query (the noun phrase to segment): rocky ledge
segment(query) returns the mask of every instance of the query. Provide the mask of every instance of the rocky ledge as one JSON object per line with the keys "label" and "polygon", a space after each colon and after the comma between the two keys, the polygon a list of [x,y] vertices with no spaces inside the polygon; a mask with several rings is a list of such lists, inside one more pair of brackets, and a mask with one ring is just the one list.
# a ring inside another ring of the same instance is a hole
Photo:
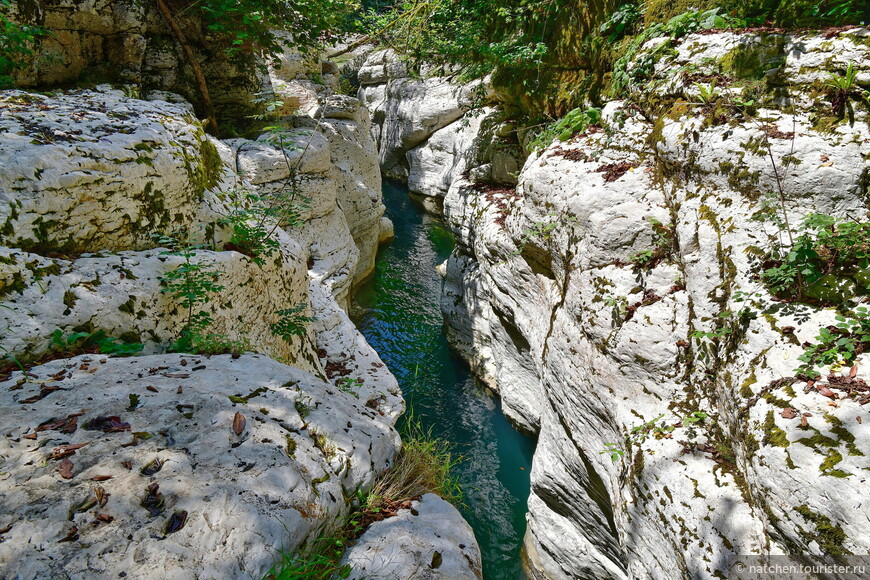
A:
{"label": "rocky ledge", "polygon": [[344,499],[371,485],[375,476],[389,466],[400,440],[389,420],[359,400],[310,374],[257,355],[203,357],[179,354],[120,358],[87,355],[57,360],[32,369],[26,381],[19,372],[0,385],[0,431],[0,470],[4,492],[0,497],[0,573],[3,577],[142,578],[262,577],[285,551],[291,551],[318,533],[323,523],[337,520],[350,509]]}

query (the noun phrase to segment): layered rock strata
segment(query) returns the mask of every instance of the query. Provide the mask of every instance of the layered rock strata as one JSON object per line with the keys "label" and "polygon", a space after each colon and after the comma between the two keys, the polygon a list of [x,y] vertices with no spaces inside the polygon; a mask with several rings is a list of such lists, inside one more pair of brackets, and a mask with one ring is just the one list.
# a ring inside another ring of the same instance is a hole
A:
{"label": "layered rock strata", "polygon": [[[522,429],[538,433],[525,546],[531,575],[536,578],[706,578],[727,576],[736,554],[795,553],[811,561],[867,552],[867,520],[861,491],[870,462],[867,404],[860,381],[842,391],[795,378],[803,343],[813,343],[820,330],[837,322],[834,308],[777,302],[759,281],[760,258],[788,237],[782,221],[794,226],[814,212],[863,221],[867,216],[868,110],[859,97],[839,117],[822,86],[852,63],[859,85],[870,81],[867,29],[855,29],[832,36],[719,33],[691,36],[657,52],[668,39],[651,40],[628,70],[631,75],[649,74],[641,64],[655,61],[655,68],[634,103],[613,102],[604,107],[602,124],[534,153],[526,160],[514,189],[492,179],[492,166],[481,165],[479,144],[491,142],[492,131],[465,134],[475,119],[459,120],[405,153],[415,190],[445,191],[443,211],[459,242],[448,263],[442,307],[454,342],[469,358],[475,371],[502,396],[506,415]],[[410,134],[414,122],[385,114],[381,135]],[[423,109],[420,98],[389,105],[385,111]],[[823,380],[831,385],[863,380],[863,354],[856,375]],[[862,280],[857,277],[819,291],[853,291]],[[391,69],[371,62],[372,78],[383,78]],[[714,77],[712,99],[697,86]],[[431,170],[464,166],[461,172]]]}

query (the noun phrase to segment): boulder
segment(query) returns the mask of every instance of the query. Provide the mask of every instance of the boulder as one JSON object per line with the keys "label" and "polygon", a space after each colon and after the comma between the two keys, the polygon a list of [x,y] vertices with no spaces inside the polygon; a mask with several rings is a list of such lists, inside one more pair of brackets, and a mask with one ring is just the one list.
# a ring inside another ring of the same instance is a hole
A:
{"label": "boulder", "polygon": [[396,515],[373,524],[348,549],[340,563],[351,566],[349,580],[388,580],[410,578],[417,578],[429,580],[457,580],[482,579],[481,555],[472,530],[455,507],[431,492],[412,502],[410,509],[400,509]]}
{"label": "boulder", "polygon": [[32,368],[26,382],[19,372],[0,386],[2,473],[0,500],[4,541],[0,545],[0,572],[4,577],[141,578],[262,577],[282,556],[323,531],[323,521],[333,522],[348,512],[344,498],[369,487],[378,473],[389,466],[400,441],[389,421],[357,399],[308,374],[257,355],[232,356],[156,355],[122,359],[85,355]]}

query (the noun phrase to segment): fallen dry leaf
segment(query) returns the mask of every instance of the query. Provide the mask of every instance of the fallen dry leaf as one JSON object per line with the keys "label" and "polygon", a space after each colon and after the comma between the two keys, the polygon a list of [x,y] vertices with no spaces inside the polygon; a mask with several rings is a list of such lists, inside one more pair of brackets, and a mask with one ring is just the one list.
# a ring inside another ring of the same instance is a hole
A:
{"label": "fallen dry leaf", "polygon": [[70,530],[65,537],[59,540],[59,542],[65,542],[74,541],[79,538],[78,529],[74,524]]}
{"label": "fallen dry leaf", "polygon": [[150,385],[145,388],[148,390],[155,393],[159,392],[157,388]]}
{"label": "fallen dry leaf", "polygon": [[236,412],[234,416],[232,428],[236,435],[241,435],[245,428],[246,424],[246,420],[244,416],[240,413]]}
{"label": "fallen dry leaf", "polygon": [[68,458],[64,458],[61,462],[58,471],[62,478],[66,479],[70,479],[74,476],[72,472],[74,465]]}
{"label": "fallen dry leaf", "polygon": [[105,489],[100,486],[95,486],[94,493],[98,503],[99,507],[104,507],[108,500],[109,494],[105,490]]}
{"label": "fallen dry leaf", "polygon": [[49,459],[55,460],[64,458],[74,454],[77,450],[89,444],[87,443],[81,443],[83,444],[68,445],[55,448],[50,454]]}
{"label": "fallen dry leaf", "polygon": [[124,422],[117,416],[99,416],[87,422],[84,428],[87,430],[96,430],[109,433],[114,432],[130,431],[131,427],[129,423]]}
{"label": "fallen dry leaf", "polygon": [[855,378],[858,372],[858,366],[857,364],[852,366],[849,373],[849,377],[851,378]]}
{"label": "fallen dry leaf", "polygon": [[808,427],[808,421],[806,416],[805,415],[801,417],[801,426],[804,427]]}
{"label": "fallen dry leaf", "polygon": [[817,391],[823,396],[836,399],[837,395],[827,387],[823,385],[817,386]]}
{"label": "fallen dry leaf", "polygon": [[100,482],[108,480],[112,478],[114,476],[110,475],[97,475],[92,478],[93,481]]}
{"label": "fallen dry leaf", "polygon": [[188,511],[180,510],[173,513],[173,514],[169,519],[164,530],[166,534],[174,533],[180,530],[185,526],[188,515]]}
{"label": "fallen dry leaf", "polygon": [[794,408],[788,407],[787,407],[782,410],[781,414],[782,418],[791,419],[798,415]]}

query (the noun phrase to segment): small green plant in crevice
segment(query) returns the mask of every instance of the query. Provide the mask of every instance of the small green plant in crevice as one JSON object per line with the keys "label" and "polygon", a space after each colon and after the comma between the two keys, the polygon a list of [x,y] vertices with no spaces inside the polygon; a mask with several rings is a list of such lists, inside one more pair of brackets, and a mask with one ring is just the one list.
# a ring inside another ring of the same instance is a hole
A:
{"label": "small green plant in crevice", "polygon": [[458,504],[463,498],[458,478],[451,471],[463,460],[451,451],[449,443],[433,436],[431,429],[424,428],[419,420],[409,413],[402,427],[402,448],[392,467],[382,474],[375,484],[368,496],[366,503],[367,508],[384,508],[391,504],[406,502],[426,493],[435,493],[451,503]]}
{"label": "small green plant in crevice", "polygon": [[305,214],[310,206],[310,199],[298,193],[298,187],[290,180],[285,187],[276,192],[265,194],[248,191],[235,191],[225,197],[231,207],[231,212],[219,222],[232,227],[232,234],[224,249],[237,251],[250,257],[257,264],[261,266],[265,264],[265,259],[280,249],[280,243],[273,237],[279,227],[295,227],[303,223]]}
{"label": "small green plant in crevice", "polygon": [[359,399],[358,389],[363,385],[363,380],[359,378],[343,377],[336,380],[336,387],[343,392],[350,394]]}
{"label": "small green plant in crevice", "polygon": [[620,449],[618,443],[605,443],[605,449],[600,451],[599,450],[599,454],[608,454],[612,462],[616,462],[624,455],[624,451]]}
{"label": "small green plant in crevice", "polygon": [[859,99],[865,97],[866,93],[857,83],[857,72],[854,67],[854,63],[850,60],[846,68],[844,76],[831,72],[825,84],[831,103],[833,114],[840,118],[844,117],[848,109],[850,121],[854,121],[854,112],[852,108],[850,100],[854,98]]}
{"label": "small green plant in crevice", "polygon": [[866,294],[870,289],[864,275],[870,265],[870,223],[839,219],[817,213],[806,216],[801,223],[802,232],[778,258],[774,255],[769,256],[761,275],[762,281],[771,293],[782,299],[813,300],[831,304],[838,304],[851,297],[852,293]]}
{"label": "small green plant in crevice", "polygon": [[799,375],[817,379],[820,375],[817,368],[826,366],[835,369],[841,366],[851,366],[859,355],[870,349],[870,318],[867,307],[859,306],[847,315],[837,315],[837,324],[821,328],[816,338],[817,342],[804,345],[804,352],[799,358],[802,364],[795,372]]}
{"label": "small green plant in crevice", "polygon": [[656,266],[660,262],[670,256],[673,250],[675,236],[673,228],[664,224],[657,219],[650,217],[648,222],[652,230],[653,238],[653,247],[633,253],[628,259],[635,269],[650,269]]}
{"label": "small green plant in crevice", "polygon": [[62,329],[57,329],[52,333],[51,340],[52,347],[55,353],[67,357],[90,352],[118,356],[130,356],[141,352],[145,346],[141,343],[133,342],[124,342],[108,336],[104,331],[88,332],[74,332],[64,336]]}
{"label": "small green plant in crevice", "polygon": [[671,423],[662,420],[666,415],[662,414],[653,419],[642,424],[634,427],[629,432],[627,438],[630,442],[641,445],[650,437],[657,439],[670,438],[673,431],[679,427],[687,427],[687,434],[690,438],[694,438],[698,436],[697,427],[701,424],[703,424],[708,417],[707,413],[700,411],[695,411],[686,415],[675,422]]}
{"label": "small green plant in crevice", "polygon": [[225,287],[218,283],[221,272],[214,265],[194,261],[197,251],[204,247],[179,243],[177,238],[165,236],[156,236],[157,243],[169,248],[160,255],[180,256],[185,260],[175,268],[160,277],[163,286],[161,292],[172,296],[186,312],[186,320],[177,340],[170,348],[177,352],[197,352],[200,347],[207,347],[210,352],[214,350],[216,337],[208,331],[213,322],[212,315],[199,308],[211,301],[212,295],[222,291]]}
{"label": "small green plant in crevice", "polygon": [[271,330],[275,335],[279,336],[288,342],[292,341],[293,337],[306,335],[306,323],[314,322],[315,318],[302,314],[307,307],[307,303],[301,303],[290,308],[280,310],[275,313],[278,317],[278,321],[270,325]]}
{"label": "small green plant in crevice", "polygon": [[528,147],[533,151],[548,147],[555,139],[562,141],[570,139],[574,134],[584,132],[588,127],[600,124],[602,120],[601,110],[596,108],[579,108],[571,111],[561,119],[549,125],[539,134],[535,138]]}

